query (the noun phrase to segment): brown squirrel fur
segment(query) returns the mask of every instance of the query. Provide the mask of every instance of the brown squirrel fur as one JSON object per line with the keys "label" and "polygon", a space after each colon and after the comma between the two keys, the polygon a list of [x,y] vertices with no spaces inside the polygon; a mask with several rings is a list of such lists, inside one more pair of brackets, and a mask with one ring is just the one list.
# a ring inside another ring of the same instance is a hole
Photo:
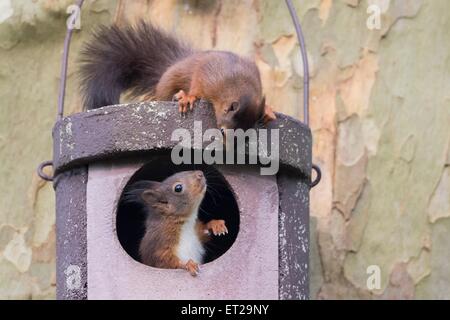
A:
{"label": "brown squirrel fur", "polygon": [[218,127],[222,129],[248,129],[259,121],[267,122],[276,118],[273,112],[265,103],[259,70],[254,62],[248,59],[227,51],[197,51],[163,31],[146,22],[140,22],[134,27],[129,25],[122,27],[114,25],[110,27],[101,27],[94,35],[94,39],[86,45],[82,53],[80,74],[85,109],[92,109],[118,103],[122,93],[129,92],[131,97],[145,96],[145,99],[166,100],[176,99],[179,104],[179,112],[184,113],[193,108],[195,100],[204,99],[212,103],[214,108]]}
{"label": "brown squirrel fur", "polygon": [[215,235],[220,235],[228,233],[224,220],[212,220],[205,224],[197,219],[198,211],[206,190],[206,179],[201,171],[183,171],[169,177],[162,182],[148,181],[141,181],[132,186],[125,196],[125,201],[141,202],[146,209],[147,213],[144,236],[139,245],[139,254],[142,263],[153,267],[175,269],[185,269],[193,276],[197,275],[204,253],[204,245],[210,238],[210,231]]}

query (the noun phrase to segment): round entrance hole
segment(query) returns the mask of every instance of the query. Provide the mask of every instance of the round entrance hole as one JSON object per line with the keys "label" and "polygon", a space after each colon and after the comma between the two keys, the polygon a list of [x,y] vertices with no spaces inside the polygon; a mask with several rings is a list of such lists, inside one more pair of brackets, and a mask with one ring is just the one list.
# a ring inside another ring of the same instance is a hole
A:
{"label": "round entrance hole", "polygon": [[160,182],[177,172],[193,170],[201,170],[206,178],[207,182],[207,189],[203,200],[200,206],[198,214],[198,219],[205,223],[213,219],[221,219],[225,221],[228,230],[228,234],[224,236],[215,236],[211,235],[210,240],[205,245],[205,255],[202,263],[207,263],[216,259],[226,252],[233,244],[237,236],[239,229],[239,209],[233,193],[229,185],[223,176],[217,169],[212,166],[204,165],[174,165],[171,161],[169,157],[160,157],[144,165],[130,178],[122,192],[117,211],[116,228],[119,241],[126,252],[134,259],[140,262],[139,251],[139,245],[144,235],[145,231],[146,211],[143,206],[134,202],[130,202],[124,201],[124,196],[131,188],[134,183],[141,181],[156,181]]}

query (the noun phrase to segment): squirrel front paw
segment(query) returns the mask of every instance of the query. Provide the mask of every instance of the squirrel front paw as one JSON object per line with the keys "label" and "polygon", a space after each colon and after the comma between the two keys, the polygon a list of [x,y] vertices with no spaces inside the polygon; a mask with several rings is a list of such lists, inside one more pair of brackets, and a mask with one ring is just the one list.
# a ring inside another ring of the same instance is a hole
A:
{"label": "squirrel front paw", "polygon": [[198,263],[194,262],[191,258],[184,266],[187,271],[194,277],[198,275],[199,271],[199,267]]}
{"label": "squirrel front paw", "polygon": [[179,111],[182,115],[188,111],[188,107],[191,111],[193,109],[195,101],[198,99],[195,95],[190,95],[186,94],[182,89],[178,93],[173,96],[173,100],[178,102],[179,107]]}
{"label": "squirrel front paw", "polygon": [[210,220],[206,225],[207,230],[211,230],[212,232],[215,236],[219,236],[223,235],[228,234],[228,230],[225,224],[225,221],[223,220]]}

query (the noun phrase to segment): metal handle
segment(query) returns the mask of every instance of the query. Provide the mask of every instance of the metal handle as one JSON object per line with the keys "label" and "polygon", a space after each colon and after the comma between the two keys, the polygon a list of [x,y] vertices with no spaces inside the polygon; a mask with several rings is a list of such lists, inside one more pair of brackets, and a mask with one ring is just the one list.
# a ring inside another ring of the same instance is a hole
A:
{"label": "metal handle", "polygon": [[[62,120],[64,113],[64,107],[66,87],[67,75],[68,64],[68,60],[70,45],[73,29],[68,26],[65,39],[62,59],[60,79],[59,93],[58,98],[57,121]],[[48,176],[43,172],[43,168],[54,165],[52,161],[44,161],[39,165],[37,169],[37,173],[43,180],[48,181],[53,181],[53,177]],[[79,0],[77,4],[81,11],[84,0]]]}
{"label": "metal handle", "polygon": [[304,84],[303,105],[303,119],[305,124],[309,125],[309,66],[306,47],[302,30],[298,17],[296,13],[295,8],[291,0],[285,0],[290,13],[296,32],[298,41],[300,46],[303,65],[303,70],[304,74],[303,79]]}
{"label": "metal handle", "polygon": [[[68,60],[70,45],[71,40],[73,31],[73,28],[68,27],[67,30],[65,39],[64,44],[63,54],[61,68],[60,83],[58,101],[58,107],[57,120],[62,120],[64,113],[64,107],[66,87],[67,76]],[[80,10],[85,0],[79,0],[77,4]]]}
{"label": "metal handle", "polygon": [[[291,0],[285,0],[290,13],[296,32],[298,41],[300,46],[302,59],[303,63],[303,69],[304,73],[303,78],[304,83],[303,106],[303,119],[305,124],[309,127],[309,66],[306,47],[302,30],[295,8]],[[315,187],[319,183],[321,179],[321,171],[318,165],[313,164],[312,168],[316,173],[316,178],[311,184],[311,188]]]}
{"label": "metal handle", "polygon": [[[292,19],[300,46],[303,64],[304,77],[303,112],[303,120],[305,124],[309,126],[309,67],[305,41],[299,20],[291,0],[285,0]],[[58,107],[57,120],[62,120],[64,113],[64,107],[66,87],[68,60],[70,45],[73,29],[68,27],[65,39],[61,69],[60,86],[58,100]],[[52,165],[52,161],[45,161],[39,165],[37,172],[41,178],[47,181],[51,181],[54,179],[42,172],[44,167]],[[321,179],[321,172],[319,167],[313,164],[312,168],[315,170],[317,175],[315,180],[311,184],[311,188],[317,185]],[[77,4],[80,10],[85,0],[83,0],[78,0]]]}

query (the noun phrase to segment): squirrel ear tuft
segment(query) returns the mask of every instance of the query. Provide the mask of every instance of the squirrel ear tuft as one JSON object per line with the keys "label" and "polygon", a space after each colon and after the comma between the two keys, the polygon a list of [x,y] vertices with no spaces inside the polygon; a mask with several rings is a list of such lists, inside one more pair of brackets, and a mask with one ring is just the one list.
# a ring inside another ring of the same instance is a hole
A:
{"label": "squirrel ear tuft", "polygon": [[126,203],[142,203],[143,199],[145,203],[145,200],[143,196],[143,193],[148,190],[155,190],[159,188],[160,184],[159,182],[145,180],[141,180],[136,182],[126,188],[125,193],[122,200]]}
{"label": "squirrel ear tuft", "polygon": [[160,188],[161,184],[162,183],[153,181],[147,185],[145,190],[141,195],[142,199],[147,203],[149,204],[153,204],[159,202],[159,203],[163,203],[167,202],[165,198],[164,193]]}

